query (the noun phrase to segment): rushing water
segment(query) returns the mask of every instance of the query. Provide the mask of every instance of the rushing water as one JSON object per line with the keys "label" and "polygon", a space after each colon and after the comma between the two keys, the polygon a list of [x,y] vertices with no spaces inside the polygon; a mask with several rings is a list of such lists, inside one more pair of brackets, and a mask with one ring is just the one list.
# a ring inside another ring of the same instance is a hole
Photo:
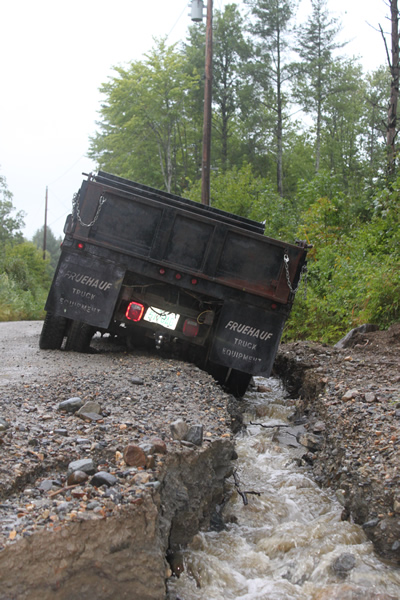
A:
{"label": "rushing water", "polygon": [[[261,494],[247,494],[248,504],[244,505],[242,497],[235,490],[223,513],[230,521],[225,531],[202,533],[196,536],[191,546],[183,554],[185,571],[171,585],[171,593],[181,600],[376,600],[400,599],[400,570],[392,567],[377,558],[361,527],[341,520],[342,507],[331,493],[320,489],[313,480],[309,469],[298,465],[295,449],[278,442],[276,429],[248,425],[247,432],[237,439],[239,487],[241,491],[253,491]],[[246,420],[271,425],[285,423],[293,410],[278,381],[270,379],[258,382],[270,388],[268,392],[247,394],[250,410]]]}

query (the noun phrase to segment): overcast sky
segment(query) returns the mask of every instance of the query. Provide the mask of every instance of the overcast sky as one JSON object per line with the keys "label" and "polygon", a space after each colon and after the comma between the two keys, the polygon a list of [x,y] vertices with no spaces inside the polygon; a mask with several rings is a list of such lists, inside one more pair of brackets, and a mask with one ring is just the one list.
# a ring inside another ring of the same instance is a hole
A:
{"label": "overcast sky", "polygon": [[[2,0],[0,7],[0,79],[1,83],[0,106],[0,174],[6,178],[15,208],[25,212],[25,236],[29,238],[43,225],[46,189],[48,185],[48,224],[56,236],[61,235],[66,215],[70,212],[73,193],[78,190],[83,179],[82,172],[94,171],[95,165],[86,157],[90,135],[95,133],[101,99],[98,89],[112,73],[113,66],[138,59],[153,46],[153,37],[167,36],[170,43],[185,39],[187,28],[190,24],[188,0],[88,0],[70,0],[64,3],[54,0]],[[370,71],[385,63],[385,51],[380,35],[371,27],[380,24],[387,30],[389,10],[384,0],[328,0],[329,12],[342,20],[343,38],[351,41],[344,51],[351,56],[360,56],[365,70]],[[228,0],[214,0],[214,9],[220,9],[227,4]],[[301,0],[302,14],[307,14],[309,0]]]}

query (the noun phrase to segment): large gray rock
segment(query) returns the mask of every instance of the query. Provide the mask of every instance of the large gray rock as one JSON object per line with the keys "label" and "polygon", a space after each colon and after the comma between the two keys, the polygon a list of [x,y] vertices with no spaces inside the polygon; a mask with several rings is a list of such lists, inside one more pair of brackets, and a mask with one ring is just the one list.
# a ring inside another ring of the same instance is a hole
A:
{"label": "large gray rock", "polygon": [[337,349],[343,349],[351,346],[353,338],[357,334],[362,334],[367,333],[372,331],[376,331],[380,328],[378,326],[371,324],[364,324],[360,326],[353,329],[347,333],[345,337],[344,337],[333,346]]}

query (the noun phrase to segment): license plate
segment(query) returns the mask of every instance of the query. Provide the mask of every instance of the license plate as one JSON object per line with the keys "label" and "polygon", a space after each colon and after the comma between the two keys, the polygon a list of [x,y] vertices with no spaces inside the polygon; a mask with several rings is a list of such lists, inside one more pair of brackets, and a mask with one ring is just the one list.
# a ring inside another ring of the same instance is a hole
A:
{"label": "license plate", "polygon": [[168,329],[174,330],[176,328],[180,315],[178,314],[166,312],[159,309],[154,309],[149,307],[146,312],[143,318],[146,321],[158,324]]}

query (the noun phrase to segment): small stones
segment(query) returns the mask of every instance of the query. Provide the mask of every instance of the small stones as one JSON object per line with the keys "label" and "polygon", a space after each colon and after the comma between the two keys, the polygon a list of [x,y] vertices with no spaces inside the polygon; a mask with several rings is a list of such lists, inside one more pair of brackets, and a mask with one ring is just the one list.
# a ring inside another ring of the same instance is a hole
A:
{"label": "small stones", "polygon": [[111,487],[116,484],[117,480],[115,476],[110,473],[103,471],[99,471],[94,475],[90,481],[90,485],[97,487],[104,485]]}
{"label": "small stones", "polygon": [[67,484],[70,485],[80,484],[86,482],[89,478],[89,477],[88,473],[81,470],[76,470],[69,474],[69,475],[67,479]]}
{"label": "small stones", "polygon": [[172,438],[175,440],[181,440],[185,439],[189,429],[187,424],[181,419],[177,419],[177,420],[172,423],[171,423],[170,427]]}
{"label": "small stones", "polygon": [[359,391],[356,389],[350,389],[352,390],[348,390],[342,397],[343,402],[344,401],[348,401],[351,400],[359,395]]}
{"label": "small stones", "polygon": [[197,446],[201,446],[203,442],[203,427],[201,424],[197,424],[190,427],[186,435],[185,436],[185,440]]}
{"label": "small stones", "polygon": [[350,571],[355,567],[356,561],[355,556],[350,553],[344,553],[337,557],[334,561],[331,566],[333,572],[337,573],[341,577],[347,576]]}
{"label": "small stones", "polygon": [[81,407],[77,412],[78,415],[91,414],[89,413],[100,414],[101,412],[101,407],[99,403],[93,401],[89,401],[82,405]]}
{"label": "small stones", "polygon": [[125,448],[123,453],[123,457],[125,462],[128,466],[137,467],[143,467],[146,465],[147,459],[146,455],[142,448],[135,444],[128,444]]}
{"label": "small stones", "polygon": [[71,413],[75,413],[76,412],[82,407],[84,403],[80,397],[73,397],[59,403],[58,408],[59,410],[64,411]]}
{"label": "small stones", "polygon": [[303,446],[304,446],[310,450],[314,451],[319,449],[321,446],[321,438],[311,433],[300,433],[297,437],[297,441]]}
{"label": "small stones", "polygon": [[322,421],[317,421],[312,427],[312,429],[313,433],[318,434],[323,433],[326,429],[326,424]]}
{"label": "small stones", "polygon": [[9,423],[4,419],[0,417],[0,431],[4,431],[8,429],[9,427]]}
{"label": "small stones", "polygon": [[131,384],[141,386],[139,385],[144,385],[144,380],[139,377],[133,377],[131,380]]}
{"label": "small stones", "polygon": [[377,395],[373,392],[366,392],[364,396],[365,402],[370,403],[375,402],[377,397],[375,396]]}
{"label": "small stones", "polygon": [[163,454],[163,455],[167,453],[167,446],[165,442],[162,440],[157,438],[152,440],[152,443],[154,447],[154,453],[157,454]]}
{"label": "small stones", "polygon": [[90,475],[95,473],[95,467],[92,459],[88,458],[84,458],[86,459],[81,459],[70,462],[68,466],[68,472],[71,473],[75,471],[82,471]]}

